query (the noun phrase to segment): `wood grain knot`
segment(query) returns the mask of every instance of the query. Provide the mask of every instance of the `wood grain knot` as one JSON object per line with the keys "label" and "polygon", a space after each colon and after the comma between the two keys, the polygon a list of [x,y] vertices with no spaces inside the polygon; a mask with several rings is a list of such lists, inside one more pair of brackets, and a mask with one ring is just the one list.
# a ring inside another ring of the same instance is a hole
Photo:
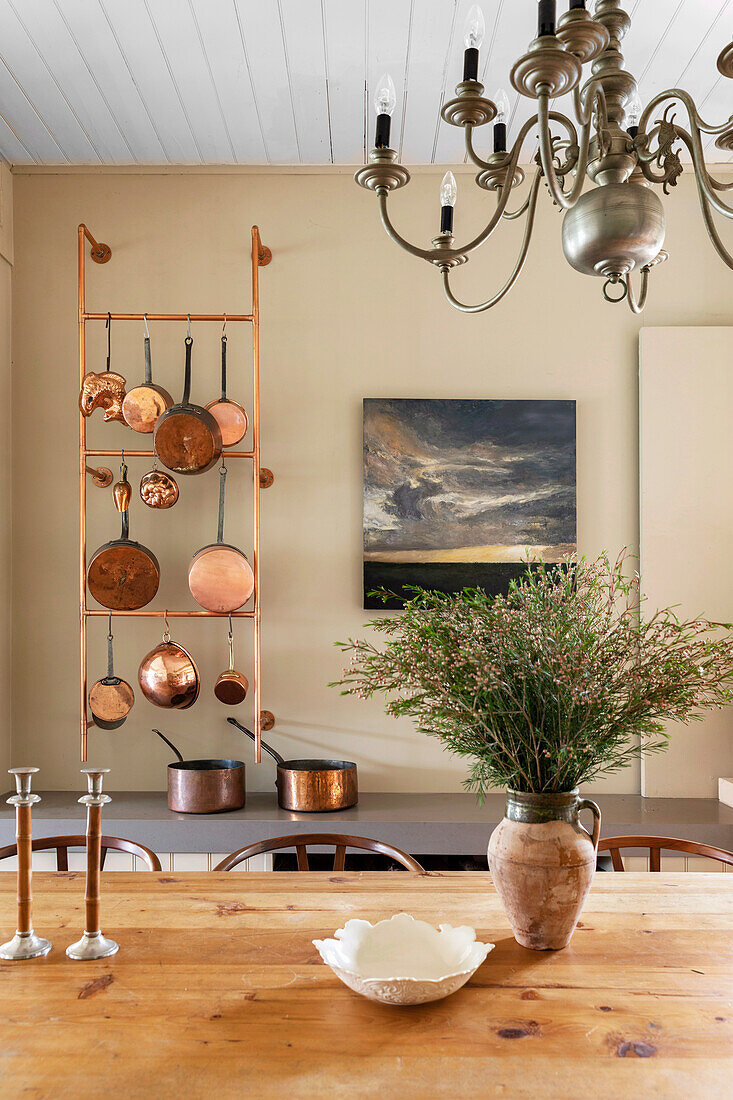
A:
{"label": "wood grain knot", "polygon": [[536,1021],[528,1021],[520,1026],[508,1026],[497,1030],[497,1035],[501,1038],[513,1040],[528,1037],[538,1037],[541,1033],[540,1027]]}
{"label": "wood grain knot", "polygon": [[631,1057],[648,1058],[657,1054],[657,1048],[653,1044],[637,1041],[624,1041],[619,1043],[616,1052],[617,1056],[621,1058]]}
{"label": "wood grain knot", "polygon": [[525,1000],[537,1000],[542,999],[540,995],[536,990],[532,989],[525,989],[520,995],[520,999]]}
{"label": "wood grain knot", "polygon": [[114,980],[113,975],[106,974],[92,980],[83,986],[78,995],[78,999],[87,999],[108,988]]}

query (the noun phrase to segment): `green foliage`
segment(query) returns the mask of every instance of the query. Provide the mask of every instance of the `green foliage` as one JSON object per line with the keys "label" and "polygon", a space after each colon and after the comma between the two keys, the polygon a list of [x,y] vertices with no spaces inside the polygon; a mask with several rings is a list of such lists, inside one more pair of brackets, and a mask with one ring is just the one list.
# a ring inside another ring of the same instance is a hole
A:
{"label": "green foliage", "polygon": [[724,706],[733,700],[733,648],[729,626],[700,619],[680,621],[671,607],[644,619],[637,575],[628,576],[628,557],[623,553],[612,565],[605,554],[592,563],[569,559],[560,566],[532,565],[504,596],[490,597],[480,588],[449,595],[416,588],[403,613],[370,621],[368,627],[385,638],[381,649],[366,639],[336,644],[352,655],[341,680],[332,685],[363,699],[383,693],[389,715],[411,717],[423,733],[436,737],[450,752],[472,761],[465,785],[482,797],[489,787],[506,786],[524,792],[562,792],[628,765],[639,753],[663,750],[667,745],[666,722],[698,720],[706,709]]}

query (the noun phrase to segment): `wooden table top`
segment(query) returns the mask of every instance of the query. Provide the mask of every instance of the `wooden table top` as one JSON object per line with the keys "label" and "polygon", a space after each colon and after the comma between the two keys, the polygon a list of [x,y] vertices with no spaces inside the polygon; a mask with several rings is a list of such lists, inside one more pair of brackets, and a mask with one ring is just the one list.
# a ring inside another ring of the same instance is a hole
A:
{"label": "wooden table top", "polygon": [[[200,1097],[463,1097],[492,1096],[546,1098],[729,1097],[733,1071],[733,876],[713,873],[598,874],[571,946],[561,952],[535,953],[515,944],[488,873],[329,873],[107,873],[103,876],[102,929],[121,944],[118,956],[93,963],[71,962],[64,950],[83,930],[83,874],[35,875],[35,929],[54,943],[49,957],[20,963],[0,962],[0,1093],[42,1100],[103,1093],[115,1100]],[[351,916],[378,920],[404,910],[429,921],[474,925],[479,938],[497,945],[466,987],[444,1001],[402,1009],[373,1003],[348,990],[321,961],[310,940],[329,936]],[[15,928],[15,875],[0,872],[0,928],[9,936]]]}

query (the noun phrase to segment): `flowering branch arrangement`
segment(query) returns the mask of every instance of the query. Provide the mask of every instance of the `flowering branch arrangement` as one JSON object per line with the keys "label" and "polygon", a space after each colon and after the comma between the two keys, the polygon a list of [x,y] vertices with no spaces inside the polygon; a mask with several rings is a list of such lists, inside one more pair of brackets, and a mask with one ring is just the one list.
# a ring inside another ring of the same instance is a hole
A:
{"label": "flowering branch arrangement", "polygon": [[631,573],[625,551],[612,565],[605,554],[592,562],[571,558],[557,566],[534,562],[505,595],[491,597],[479,588],[448,595],[415,587],[402,615],[372,620],[367,626],[385,638],[383,648],[361,639],[335,643],[352,656],[341,681],[342,694],[366,698],[383,693],[388,715],[413,717],[420,731],[437,738],[449,751],[472,762],[465,786],[482,798],[489,787],[504,786],[523,792],[564,792],[627,765],[642,752],[661,751],[668,744],[667,721],[700,719],[704,711],[733,702],[733,644],[730,626],[702,619],[681,621],[670,607],[644,618],[638,573]]}

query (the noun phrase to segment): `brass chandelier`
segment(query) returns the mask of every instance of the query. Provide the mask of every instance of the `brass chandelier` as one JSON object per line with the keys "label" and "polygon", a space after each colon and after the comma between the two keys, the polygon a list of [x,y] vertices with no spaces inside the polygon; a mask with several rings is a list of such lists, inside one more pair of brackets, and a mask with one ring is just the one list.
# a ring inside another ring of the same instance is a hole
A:
{"label": "brass chandelier", "polygon": [[[538,0],[538,35],[511,69],[510,80],[517,92],[537,101],[537,112],[522,125],[510,150],[505,147],[508,100],[503,91],[488,99],[478,78],[479,49],[485,26],[480,8],[472,7],[466,25],[463,79],[440,113],[446,123],[464,128],[466,153],[478,170],[475,180],[479,187],[496,193],[496,206],[485,228],[469,243],[457,248],[453,234],[453,211],[458,189],[449,171],[441,184],[441,227],[429,250],[411,244],[395,230],[386,208],[389,193],[405,186],[411,177],[389,145],[390,119],[397,100],[391,79],[385,74],[376,93],[376,139],[367,164],[354,174],[358,185],[376,192],[382,224],[390,238],[408,252],[435,265],[441,273],[445,296],[454,307],[466,313],[479,313],[497,304],[514,285],[525,263],[532,234],[540,183],[544,180],[554,203],[563,210],[562,244],[565,257],[575,270],[604,278],[603,295],[610,302],[626,300],[634,313],[640,313],[646,303],[650,270],[664,260],[665,214],[654,184],[667,195],[683,170],[677,150],[683,144],[690,152],[703,219],[712,244],[724,262],[733,269],[733,255],[724,247],[713,218],[713,211],[733,220],[733,208],[720,198],[733,184],[713,178],[705,164],[701,134],[716,135],[716,148],[733,151],[733,114],[718,126],[703,121],[689,93],[675,87],[654,96],[642,111],[634,76],[625,69],[620,44],[632,21],[619,0],[597,0],[593,16],[585,9],[585,0],[574,0],[556,22],[555,0]],[[502,220],[526,219],[519,255],[506,283],[490,298],[474,306],[458,301],[450,288],[450,272],[490,237]],[[507,209],[511,192],[525,179],[518,162],[524,141],[535,128],[538,133],[537,165],[526,199],[514,210]],[[493,151],[483,160],[474,148],[474,128],[494,122]],[[716,64],[723,77],[733,78],[733,41],[723,49]],[[552,99],[572,92],[574,120],[551,108]],[[675,121],[674,105],[684,108],[688,130]],[[590,76],[581,84],[584,64],[590,63]],[[637,290],[631,282],[634,271],[641,273]],[[584,190],[587,176],[593,186]]]}

